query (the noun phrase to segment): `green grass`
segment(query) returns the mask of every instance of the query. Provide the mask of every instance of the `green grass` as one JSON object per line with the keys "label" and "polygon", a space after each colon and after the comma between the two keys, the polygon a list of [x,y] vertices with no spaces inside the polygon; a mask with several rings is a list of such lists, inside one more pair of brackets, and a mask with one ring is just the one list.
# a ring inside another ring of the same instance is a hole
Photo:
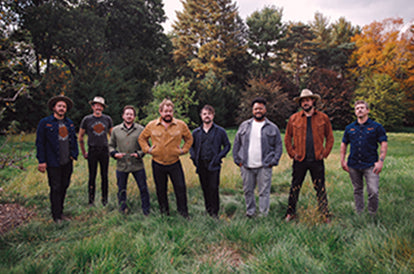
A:
{"label": "green grass", "polygon": [[[0,171],[0,185],[4,190],[0,195],[0,203],[18,202],[35,211],[37,215],[29,222],[0,236],[0,273],[164,273],[224,273],[228,272],[249,273],[371,273],[414,273],[414,133],[389,133],[389,151],[381,177],[379,212],[375,218],[365,214],[359,216],[354,213],[353,192],[348,174],[341,169],[339,159],[339,148],[342,132],[335,131],[335,144],[333,152],[325,163],[329,207],[334,216],[331,225],[321,223],[318,216],[315,194],[308,174],[301,192],[298,207],[299,221],[292,223],[283,223],[291,177],[291,161],[284,152],[279,166],[273,169],[273,175],[270,212],[267,218],[248,219],[244,216],[245,208],[240,172],[232,161],[231,152],[224,161],[221,177],[221,215],[218,221],[205,215],[201,189],[193,166],[187,155],[182,158],[188,189],[188,201],[191,220],[187,221],[177,214],[174,195],[170,184],[170,197],[171,216],[163,216],[159,214],[150,165],[150,157],[146,156],[145,162],[151,198],[152,212],[149,217],[144,217],[140,209],[139,190],[130,176],[128,188],[128,200],[131,210],[126,216],[117,212],[115,164],[111,159],[110,176],[110,200],[108,206],[87,207],[87,164],[83,158],[76,162],[71,185],[68,190],[64,212],[72,217],[72,221],[57,225],[51,221],[49,206],[47,177],[36,170],[37,166],[33,153],[25,165],[26,171],[6,169]],[[97,187],[97,202],[100,197],[100,182],[98,178]],[[235,130],[229,130],[230,141],[234,140]],[[34,147],[33,139],[29,138],[28,147]]]}

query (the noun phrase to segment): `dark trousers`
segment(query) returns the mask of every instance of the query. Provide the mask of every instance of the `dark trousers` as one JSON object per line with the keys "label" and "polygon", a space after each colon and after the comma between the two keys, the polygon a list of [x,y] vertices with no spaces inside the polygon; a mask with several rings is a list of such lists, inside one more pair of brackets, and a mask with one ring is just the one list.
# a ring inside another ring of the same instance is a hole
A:
{"label": "dark trousers", "polygon": [[108,147],[89,147],[88,154],[89,181],[88,182],[88,192],[89,204],[93,204],[95,199],[96,180],[97,170],[98,162],[100,166],[101,179],[102,204],[106,206],[108,199],[108,176],[109,156]]}
{"label": "dark trousers", "polygon": [[329,216],[327,196],[326,192],[325,183],[325,173],[324,164],[323,160],[317,161],[305,161],[300,162],[295,160],[293,163],[292,182],[289,195],[289,199],[287,213],[293,215],[296,213],[296,206],[299,196],[300,190],[302,186],[306,173],[309,169],[310,172],[314,188],[317,194],[318,207],[322,214],[327,217]]}
{"label": "dark trousers", "polygon": [[127,207],[126,203],[127,197],[127,182],[129,173],[133,173],[132,174],[134,178],[140,191],[141,199],[141,204],[144,215],[148,215],[150,211],[150,200],[149,193],[146,181],[146,176],[145,171],[146,170],[142,169],[134,172],[126,172],[116,171],[117,182],[118,188],[118,202],[120,207],[120,211],[124,212]]}
{"label": "dark trousers", "polygon": [[73,169],[73,162],[71,161],[67,164],[62,166],[56,167],[47,167],[47,171],[48,181],[50,189],[50,196],[51,208],[53,220],[58,221],[56,220],[62,219],[62,215],[64,206],[64,201],[66,194],[67,189],[70,183],[70,179]]}
{"label": "dark trousers", "polygon": [[219,210],[220,205],[219,202],[219,182],[220,170],[214,171],[209,171],[208,168],[210,161],[199,160],[198,172],[203,193],[204,197],[205,205],[206,210],[210,216],[217,217]]}
{"label": "dark trousers", "polygon": [[171,165],[163,165],[152,161],[152,166],[153,174],[156,190],[158,201],[161,213],[169,214],[169,208],[167,191],[168,179],[168,175],[172,182],[176,198],[177,208],[178,212],[184,217],[188,217],[187,198],[185,180],[181,162],[179,161]]}

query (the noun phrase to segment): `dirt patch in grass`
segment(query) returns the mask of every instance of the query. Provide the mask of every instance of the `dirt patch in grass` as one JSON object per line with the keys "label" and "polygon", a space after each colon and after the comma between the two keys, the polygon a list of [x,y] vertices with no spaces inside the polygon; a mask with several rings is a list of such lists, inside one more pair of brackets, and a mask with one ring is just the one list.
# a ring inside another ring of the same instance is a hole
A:
{"label": "dirt patch in grass", "polygon": [[231,247],[225,244],[226,243],[222,243],[218,246],[216,245],[209,245],[207,254],[204,254],[201,260],[207,262],[211,265],[215,265],[219,264],[227,267],[227,271],[233,271],[239,268],[244,262],[241,254],[239,250]]}
{"label": "dirt patch in grass", "polygon": [[10,204],[0,204],[0,234],[3,234],[9,231],[26,222],[31,218],[37,214],[33,211],[28,209],[16,203]]}

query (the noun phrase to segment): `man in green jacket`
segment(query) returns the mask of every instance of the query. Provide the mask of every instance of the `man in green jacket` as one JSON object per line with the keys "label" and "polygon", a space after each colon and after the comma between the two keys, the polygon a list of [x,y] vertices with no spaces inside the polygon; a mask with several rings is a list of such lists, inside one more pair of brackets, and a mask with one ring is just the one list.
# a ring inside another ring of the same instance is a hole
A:
{"label": "man in green jacket", "polygon": [[141,197],[142,208],[144,215],[148,215],[150,211],[149,193],[146,181],[146,175],[142,158],[145,155],[142,150],[138,142],[138,138],[144,128],[144,127],[134,122],[136,116],[136,112],[133,106],[128,105],[124,107],[122,116],[123,122],[113,128],[109,144],[109,151],[111,156],[117,160],[117,164],[116,173],[118,189],[118,200],[120,207],[119,211],[124,213],[127,208],[126,202],[127,196],[127,181],[129,173],[133,175],[140,191]]}

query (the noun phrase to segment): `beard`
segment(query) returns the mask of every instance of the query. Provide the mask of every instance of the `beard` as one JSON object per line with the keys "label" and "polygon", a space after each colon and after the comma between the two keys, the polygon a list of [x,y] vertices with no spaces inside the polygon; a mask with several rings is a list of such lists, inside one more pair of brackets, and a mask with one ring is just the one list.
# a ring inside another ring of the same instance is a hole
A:
{"label": "beard", "polygon": [[255,114],[253,117],[257,120],[260,121],[264,119],[265,117],[265,115],[260,113],[257,113],[259,114]]}
{"label": "beard", "polygon": [[314,105],[307,105],[309,106],[304,106],[303,109],[305,112],[310,112],[312,110],[313,106]]}
{"label": "beard", "polygon": [[54,112],[57,116],[62,117],[65,115],[65,111],[63,110],[56,110],[58,111],[55,110]]}
{"label": "beard", "polygon": [[166,117],[162,117],[162,120],[167,123],[170,123],[172,120],[172,116],[164,116]]}

